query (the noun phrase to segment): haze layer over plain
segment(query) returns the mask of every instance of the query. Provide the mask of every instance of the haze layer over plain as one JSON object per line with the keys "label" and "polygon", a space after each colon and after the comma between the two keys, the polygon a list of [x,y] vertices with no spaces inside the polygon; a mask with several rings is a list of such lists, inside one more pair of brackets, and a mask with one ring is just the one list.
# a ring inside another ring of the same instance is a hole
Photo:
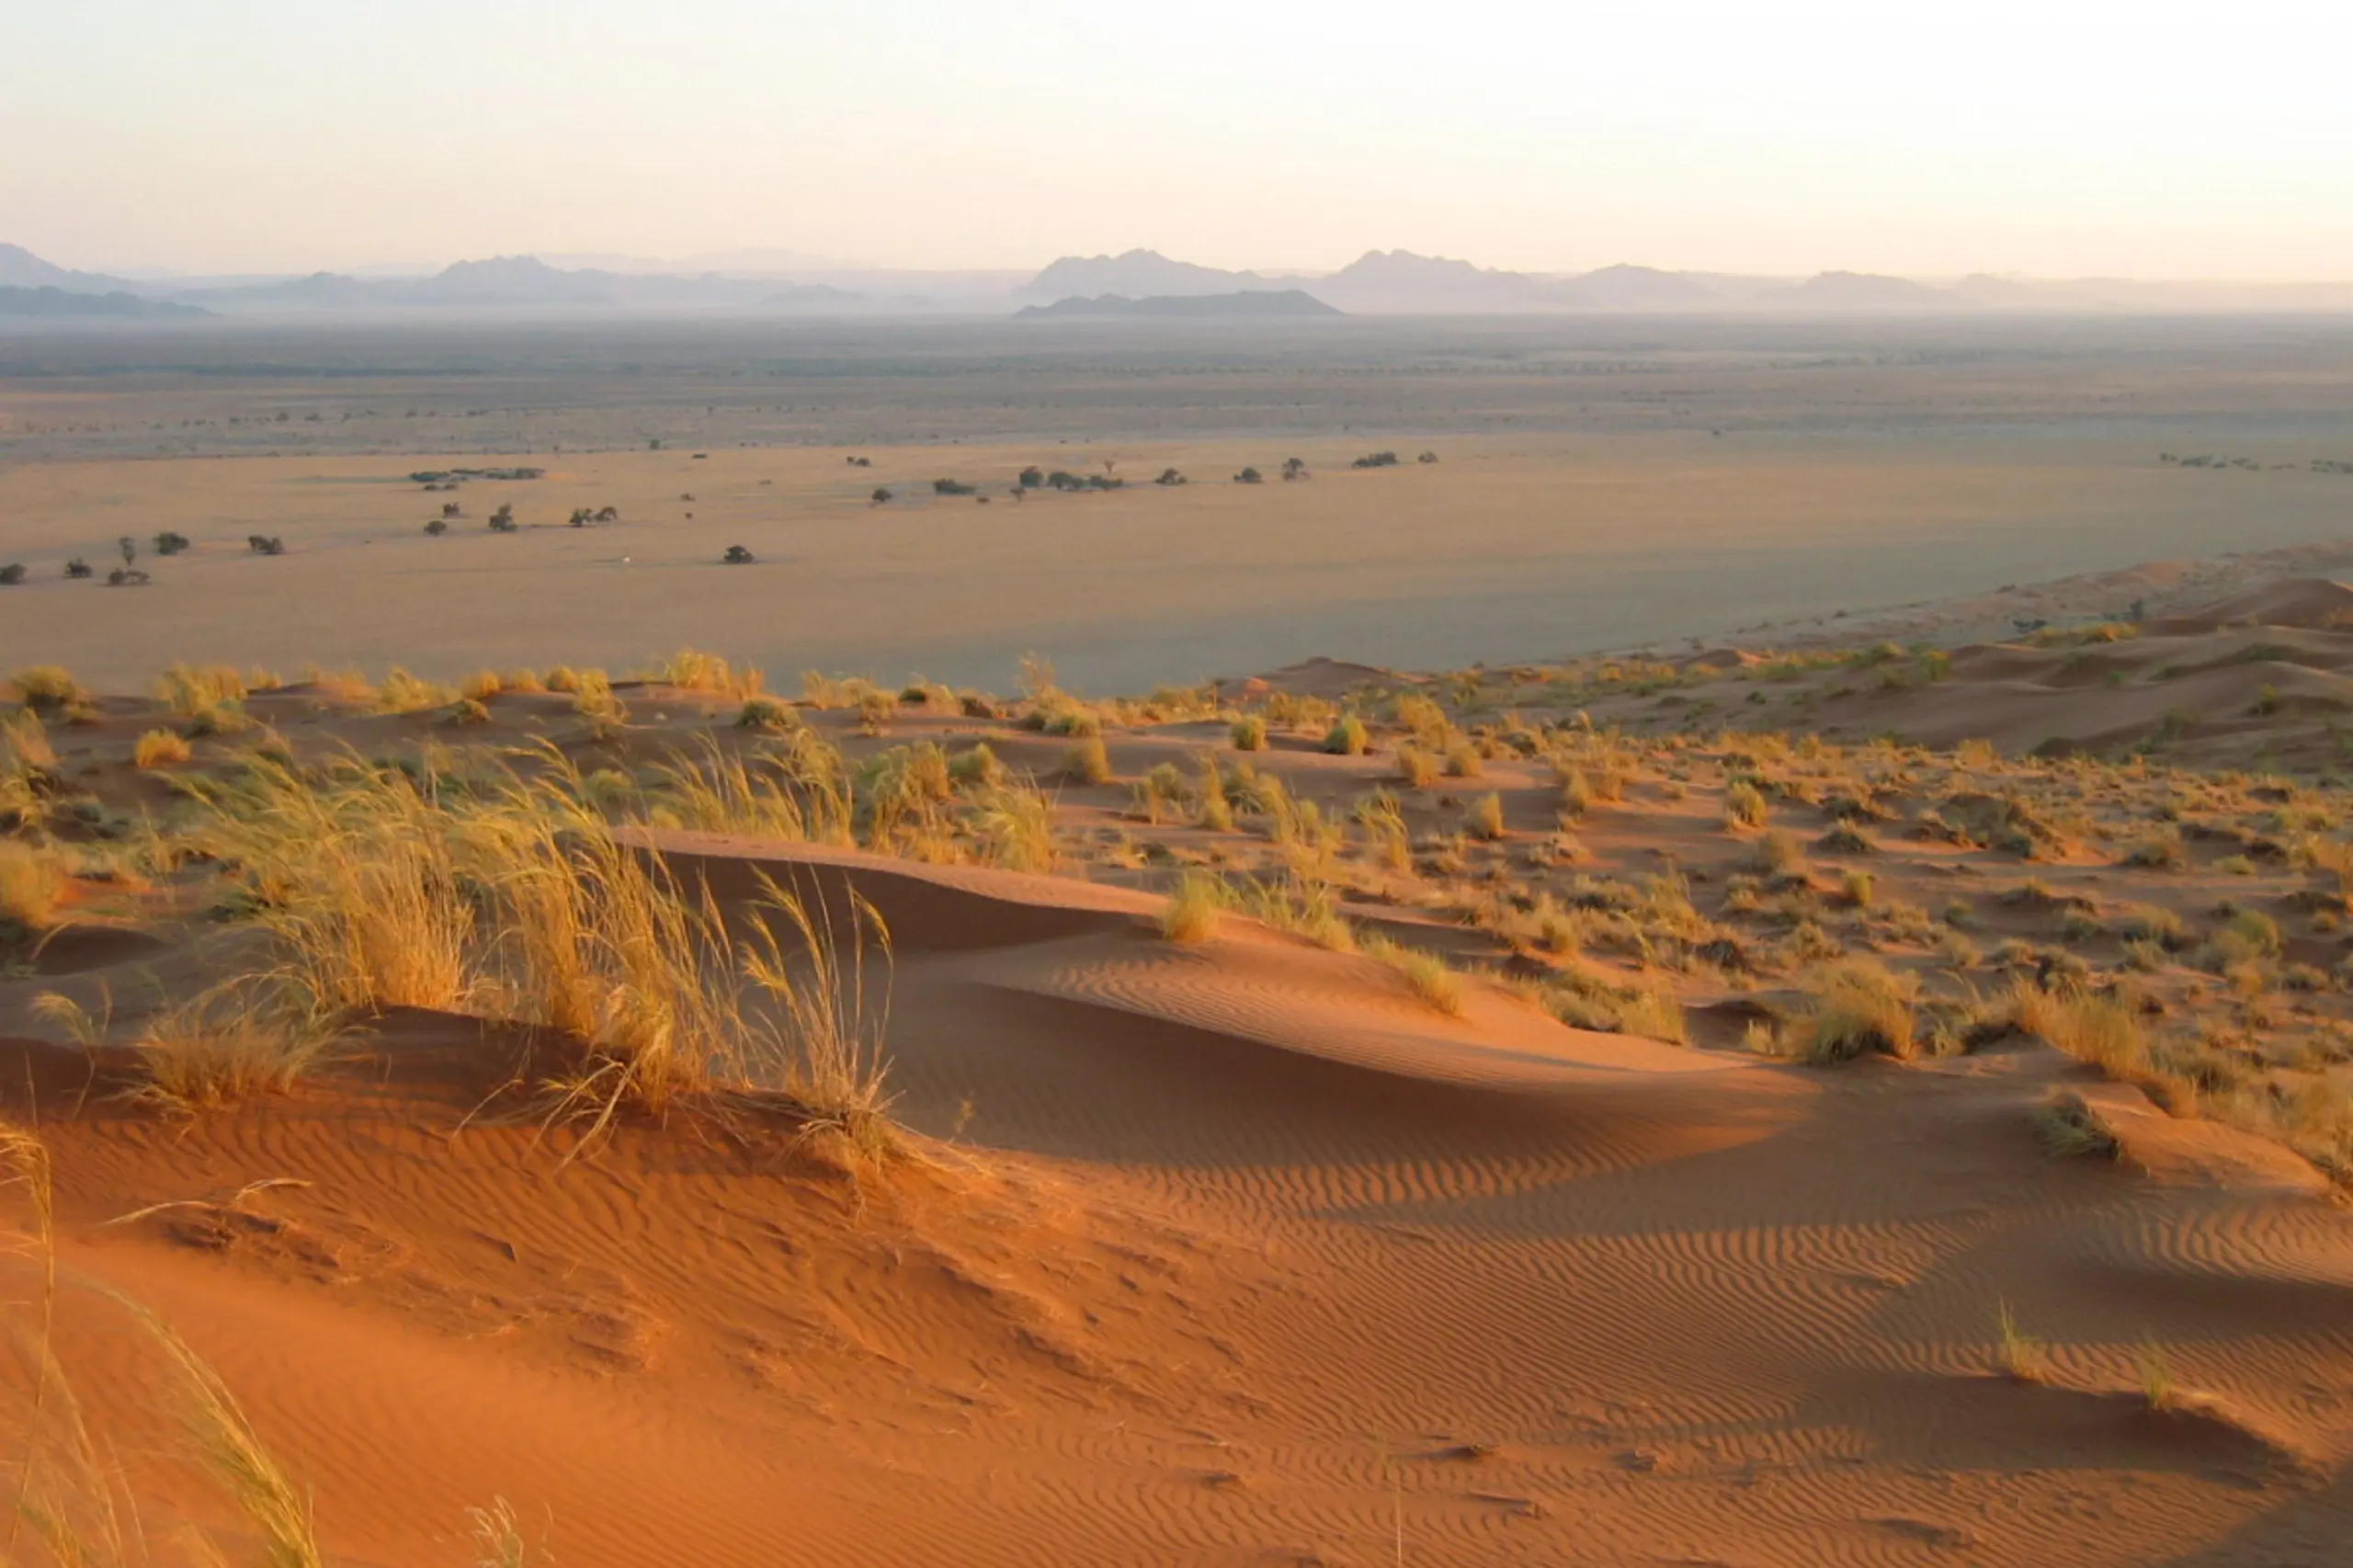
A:
{"label": "haze layer over plain", "polygon": [[[0,621],[0,660],[63,659],[97,680],[133,682],[176,658],[381,664],[434,650],[449,666],[555,660],[620,665],[689,641],[789,671],[808,665],[1002,685],[1018,653],[1035,648],[1098,688],[1240,672],[1319,653],[1414,666],[1695,638],[2140,560],[2334,539],[2353,530],[2353,476],[2311,466],[2353,457],[2353,324],[2305,319],[2027,321],[1425,321],[1286,324],[633,324],[40,333],[0,337],[0,558],[28,565]],[[171,529],[197,541],[135,591],[62,579],[69,557],[108,565],[117,538]],[[546,468],[537,482],[467,483],[448,536],[422,533],[448,496],[419,494],[413,470],[512,463]],[[1009,497],[1020,468],[1106,472],[1129,481],[1114,494]],[[2255,466],[2182,470],[2160,452],[2242,458]],[[619,524],[563,529],[574,508],[614,506]],[[938,478],[976,483],[991,504],[932,494]],[[524,530],[492,536],[483,520],[510,501]],[[1355,456],[1400,451],[1399,468],[1351,472]],[[249,555],[252,533],[283,537],[284,557]],[[1299,485],[1273,479],[1293,455],[1315,474]],[[717,564],[739,542],[757,564]]]}

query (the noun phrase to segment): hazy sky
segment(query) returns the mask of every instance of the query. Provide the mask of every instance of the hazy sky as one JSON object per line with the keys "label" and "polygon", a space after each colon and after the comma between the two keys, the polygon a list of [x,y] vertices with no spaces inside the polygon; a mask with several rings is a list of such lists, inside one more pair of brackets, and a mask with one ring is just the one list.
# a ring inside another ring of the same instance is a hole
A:
{"label": "hazy sky", "polygon": [[1485,265],[1565,271],[1621,260],[1705,269],[2353,278],[2353,4],[1891,0],[1864,4],[1529,0],[0,0],[0,235],[69,266],[258,271],[584,250],[671,256],[765,245],[908,266],[1035,267],[1059,254],[1146,246],[1213,265],[1331,267],[1375,245],[1469,256]]}

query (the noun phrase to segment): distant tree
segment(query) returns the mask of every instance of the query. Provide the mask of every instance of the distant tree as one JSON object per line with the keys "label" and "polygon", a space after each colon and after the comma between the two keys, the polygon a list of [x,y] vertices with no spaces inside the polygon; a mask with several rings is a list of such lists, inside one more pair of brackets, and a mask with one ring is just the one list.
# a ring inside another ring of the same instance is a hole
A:
{"label": "distant tree", "polygon": [[94,574],[94,571],[88,561],[77,557],[68,562],[64,570],[66,578],[78,580],[91,578]]}
{"label": "distant tree", "polygon": [[660,450],[664,449],[664,440],[659,437],[649,438],[649,450]]}
{"label": "distant tree", "polygon": [[1416,460],[1422,464],[1436,464],[1439,460],[1434,450],[1425,450],[1418,457]]}
{"label": "distant tree", "polygon": [[144,585],[152,580],[145,571],[125,566],[109,571],[107,580],[108,585],[115,586],[134,585]]}
{"label": "distant tree", "polygon": [[1076,491],[1086,488],[1086,482],[1077,476],[1064,471],[1055,471],[1047,476],[1046,486],[1060,492]]}
{"label": "distant tree", "polygon": [[11,562],[0,565],[0,585],[18,585],[27,579],[27,568],[20,562]]}
{"label": "distant tree", "polygon": [[173,531],[163,531],[153,536],[152,542],[155,553],[160,556],[172,556],[190,549],[191,542],[186,536]]}
{"label": "distant tree", "polygon": [[1125,487],[1125,481],[1107,474],[1087,476],[1086,483],[1087,489],[1100,491],[1108,491]]}
{"label": "distant tree", "polygon": [[1245,484],[1263,484],[1263,474],[1254,467],[1245,467],[1234,476],[1234,483]]}
{"label": "distant tree", "polygon": [[608,524],[617,522],[620,517],[617,507],[608,505],[598,509],[594,516],[594,520],[600,524]]}
{"label": "distant tree", "polygon": [[510,533],[517,530],[518,526],[514,518],[512,504],[501,504],[489,517],[487,525],[490,530],[504,533]]}
{"label": "distant tree", "polygon": [[729,564],[740,564],[754,563],[756,559],[752,552],[745,547],[740,544],[730,545],[722,555],[722,562]]}
{"label": "distant tree", "polygon": [[461,516],[461,509],[456,502],[443,503],[441,509],[441,517],[446,518],[456,518]]}
{"label": "distant tree", "polygon": [[933,484],[936,494],[942,495],[955,496],[969,495],[975,493],[977,487],[950,478],[942,478],[934,480]]}
{"label": "distant tree", "polygon": [[118,549],[125,568],[131,567],[134,562],[138,553],[138,541],[132,536],[121,536],[118,541]]}
{"label": "distant tree", "polygon": [[1154,482],[1159,486],[1174,486],[1182,485],[1188,483],[1184,475],[1175,468],[1171,467],[1164,470]]}
{"label": "distant tree", "polygon": [[568,526],[576,528],[586,528],[592,519],[593,515],[590,509],[585,506],[574,508],[568,518]]}
{"label": "distant tree", "polygon": [[847,459],[847,465],[862,468],[871,468],[870,459],[861,456],[851,456]]}
{"label": "distant tree", "polygon": [[1035,489],[1043,487],[1046,482],[1045,475],[1041,470],[1034,466],[1029,466],[1021,471],[1017,483],[1021,489]]}
{"label": "distant tree", "polygon": [[256,535],[248,536],[249,551],[254,553],[269,556],[283,555],[287,549],[281,537]]}
{"label": "distant tree", "polygon": [[1285,460],[1280,472],[1282,479],[1286,482],[1301,481],[1309,478],[1309,472],[1304,460],[1295,457]]}
{"label": "distant tree", "polygon": [[438,537],[447,533],[449,526],[446,519],[435,518],[427,522],[424,527],[424,531],[429,536]]}
{"label": "distant tree", "polygon": [[1384,450],[1365,455],[1354,460],[1351,464],[1352,468],[1360,470],[1379,468],[1398,465],[1399,460],[1394,450]]}
{"label": "distant tree", "polygon": [[877,506],[889,503],[892,498],[892,492],[886,487],[877,487],[870,494],[870,503]]}

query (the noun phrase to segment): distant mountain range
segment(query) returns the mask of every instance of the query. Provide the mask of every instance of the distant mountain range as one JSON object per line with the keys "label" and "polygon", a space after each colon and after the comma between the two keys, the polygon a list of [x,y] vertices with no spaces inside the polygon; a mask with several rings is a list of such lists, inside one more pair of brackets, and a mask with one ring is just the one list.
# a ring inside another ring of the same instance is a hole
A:
{"label": "distant mountain range", "polygon": [[1215,294],[1164,295],[1131,298],[1115,294],[1065,298],[1052,304],[1027,306],[1016,312],[1017,319],[1075,317],[1108,317],[1177,319],[1336,317],[1345,313],[1301,290],[1254,290]]}
{"label": "distant mountain range", "polygon": [[[1338,270],[1318,275],[1224,269],[1171,258],[1153,250],[1057,259],[1035,274],[979,270],[919,272],[866,267],[780,251],[739,251],[668,263],[620,256],[561,257],[600,265],[562,266],[528,255],[460,261],[427,275],[357,277],[329,272],[278,278],[196,278],[150,271],[137,279],[61,267],[17,245],[0,244],[0,289],[40,298],[13,298],[0,312],[9,317],[250,315],[493,314],[988,315],[1023,314],[1168,316],[1310,314],[1309,304],[1352,315],[1507,313],[1759,312],[1842,314],[2016,312],[2353,311],[2353,284],[2248,285],[2106,279],[2036,280],[1979,274],[1948,282],[1836,270],[1802,279],[1677,272],[1623,263],[1576,275],[1528,274],[1402,250],[1370,251]],[[1169,301],[1221,298],[1246,302],[1195,311]],[[1263,301],[1286,295],[1306,302],[1279,307]],[[143,310],[141,302],[188,309]]]}
{"label": "distant mountain range", "polygon": [[124,291],[92,292],[71,290],[51,286],[26,287],[0,285],[0,316],[51,319],[157,319],[205,317],[214,313],[190,304],[142,298]]}

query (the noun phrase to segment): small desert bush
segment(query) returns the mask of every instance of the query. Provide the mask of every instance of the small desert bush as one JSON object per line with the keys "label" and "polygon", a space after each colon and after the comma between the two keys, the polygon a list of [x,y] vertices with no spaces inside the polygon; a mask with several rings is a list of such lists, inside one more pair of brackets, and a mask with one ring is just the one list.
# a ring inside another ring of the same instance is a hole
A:
{"label": "small desert bush", "polygon": [[176,663],[155,682],[154,696],[174,714],[188,718],[225,704],[242,703],[250,689],[244,676],[233,667],[220,665],[197,667]]}
{"label": "small desert bush", "polygon": [[143,771],[182,765],[191,760],[192,750],[187,739],[170,730],[158,728],[144,733],[134,744],[132,755],[133,765]]}
{"label": "small desert bush", "polygon": [[1816,847],[1827,853],[1853,855],[1872,853],[1876,847],[1872,840],[1852,821],[1842,820],[1834,824],[1816,842]]}
{"label": "small desert bush", "polygon": [[501,695],[506,688],[505,679],[495,672],[484,669],[476,671],[460,682],[459,690],[462,699],[479,702],[487,702],[490,699]]}
{"label": "small desert bush", "polygon": [[1474,837],[1490,842],[1501,840],[1506,835],[1503,805],[1498,794],[1491,792],[1478,799],[1466,814],[1464,829]]}
{"label": "small desert bush", "polygon": [[1341,715],[1329,728],[1324,739],[1323,748],[1326,753],[1342,756],[1362,756],[1369,746],[1369,736],[1366,725],[1356,714]]}
{"label": "small desert bush", "polygon": [[1748,866],[1757,873],[1774,878],[1801,878],[1806,874],[1807,867],[1803,852],[1792,835],[1780,830],[1769,830],[1758,840],[1748,859]]}
{"label": "small desert bush", "polygon": [[1815,983],[1804,1010],[1790,1021],[1793,1053],[1817,1064],[1837,1063],[1871,1052],[1906,1060],[1915,1054],[1915,988],[1881,964],[1858,959],[1836,966]]}
{"label": "small desert bush", "polygon": [[36,846],[13,839],[0,839],[0,937],[35,935],[52,928],[63,903],[68,870],[63,857],[54,850]]}
{"label": "small desert bush", "polygon": [[86,700],[86,695],[66,669],[58,665],[39,665],[17,669],[12,673],[6,683],[7,693],[27,707],[39,710],[56,710],[77,705]]}
{"label": "small desert bush", "polygon": [[991,863],[1004,869],[1039,873],[1051,872],[1057,861],[1051,802],[1035,789],[1027,786],[993,789],[974,802],[966,816],[968,829],[979,842]]}
{"label": "small desert bush", "polygon": [[1160,916],[1160,933],[1169,940],[1181,943],[1203,942],[1215,935],[1228,897],[1223,883],[1211,873],[1196,869],[1185,872],[1173,889]]}
{"label": "small desert bush", "polygon": [[1439,775],[1441,765],[1439,757],[1408,742],[1399,745],[1394,753],[1400,779],[1407,788],[1425,789],[1434,783]]}
{"label": "small desert bush", "polygon": [[1067,749],[1062,759],[1060,771],[1063,777],[1074,782],[1091,785],[1100,785],[1111,781],[1114,776],[1104,743],[1098,735],[1086,737]]}
{"label": "small desert bush", "polygon": [[949,766],[950,779],[956,788],[963,790],[986,790],[997,788],[1005,781],[1006,771],[1003,764],[985,742],[981,742],[950,758]]}
{"label": "small desert bush", "polygon": [[753,695],[745,699],[734,722],[738,728],[774,733],[793,728],[798,722],[790,707],[779,699],[765,695]]}
{"label": "small desert bush", "polygon": [[1246,714],[1235,719],[1230,727],[1229,737],[1233,749],[1253,752],[1265,750],[1267,739],[1267,726],[1264,717],[1256,714]]}
{"label": "small desert bush", "polygon": [[576,694],[581,688],[581,677],[576,670],[567,665],[550,667],[544,677],[543,684],[547,691],[559,694]]}
{"label": "small desert bush", "polygon": [[1722,818],[1727,829],[1753,829],[1764,827],[1768,819],[1768,805],[1763,794],[1751,783],[1736,780],[1726,788],[1723,797]]}
{"label": "small desert bush", "polygon": [[411,713],[449,707],[459,699],[454,688],[420,679],[399,666],[394,666],[377,688],[376,704],[380,711],[390,713]]}
{"label": "small desert bush", "polygon": [[2062,1158],[2093,1155],[2114,1159],[2121,1149],[2113,1131],[2081,1096],[2068,1092],[2037,1108],[2030,1119],[2037,1136],[2050,1153]]}
{"label": "small desert bush", "polygon": [[1448,746],[1444,759],[1444,771],[1447,776],[1469,779],[1483,777],[1483,761],[1477,747],[1467,741],[1461,741]]}
{"label": "small desert bush", "polygon": [[683,647],[666,660],[657,661],[651,675],[655,681],[685,690],[746,699],[760,690],[765,681],[759,671],[749,666],[736,671],[724,657]]}

